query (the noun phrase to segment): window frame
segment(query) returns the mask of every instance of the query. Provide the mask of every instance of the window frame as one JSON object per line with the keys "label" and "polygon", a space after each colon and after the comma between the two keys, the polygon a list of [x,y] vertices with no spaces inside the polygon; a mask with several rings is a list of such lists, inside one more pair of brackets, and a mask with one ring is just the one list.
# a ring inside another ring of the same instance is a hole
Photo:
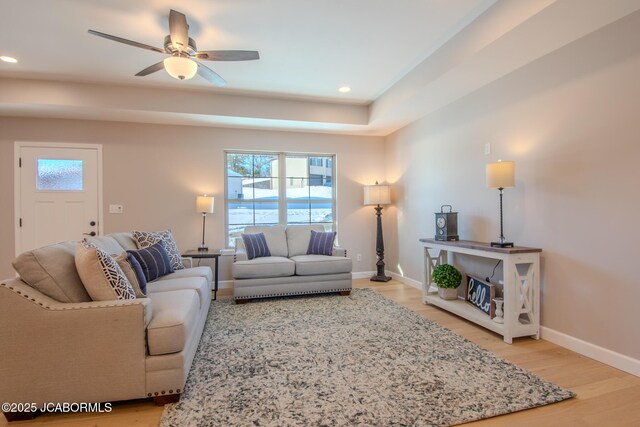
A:
{"label": "window frame", "polygon": [[[331,203],[332,222],[328,223],[318,223],[310,222],[307,224],[331,224],[331,230],[337,232],[338,227],[337,214],[337,181],[336,177],[337,165],[337,155],[334,153],[319,153],[251,150],[224,150],[224,199],[225,221],[225,248],[234,248],[230,235],[229,202],[252,204],[254,212],[253,216],[255,225],[255,203],[278,203],[278,223],[273,225],[288,225],[287,216],[287,204],[290,202],[287,198],[287,183],[289,179],[286,173],[286,163],[287,157],[306,157],[307,178],[310,182],[310,170],[311,166],[309,158],[322,157],[328,157],[330,162],[331,178],[331,199],[311,200],[305,200],[304,203],[309,203],[310,210],[314,204],[322,204]],[[228,156],[233,154],[261,156],[277,156],[278,162],[278,198],[274,201],[268,201],[257,199],[229,199],[229,179]],[[322,165],[316,166],[326,168],[325,161],[321,161]],[[263,224],[267,226],[272,224]]]}

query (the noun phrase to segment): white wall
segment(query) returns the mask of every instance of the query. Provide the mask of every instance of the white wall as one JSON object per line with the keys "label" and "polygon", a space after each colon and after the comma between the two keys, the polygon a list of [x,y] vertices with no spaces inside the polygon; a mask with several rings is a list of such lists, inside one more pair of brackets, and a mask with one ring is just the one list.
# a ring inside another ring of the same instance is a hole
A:
{"label": "white wall", "polygon": [[[640,204],[640,82],[640,14],[633,14],[534,62],[387,137],[385,145],[386,177],[395,187],[395,204],[386,218],[397,224],[397,230],[386,234],[388,267],[414,279],[421,280],[422,260],[418,238],[434,236],[434,214],[442,204],[452,204],[459,213],[460,235],[463,239],[489,241],[499,236],[498,191],[485,188],[485,164],[501,159],[516,161],[516,188],[505,190],[505,235],[518,245],[542,247],[542,323],[547,327],[634,358],[640,359],[640,283],[638,269],[640,230],[638,223]],[[492,143],[492,155],[484,156],[484,143]]]}
{"label": "white wall", "polygon": [[[207,242],[212,249],[222,247],[225,242],[223,199],[224,195],[224,149],[235,149],[335,153],[337,157],[338,185],[337,219],[340,242],[354,258],[354,271],[369,271],[375,268],[375,216],[363,206],[362,185],[383,179],[383,138],[338,135],[232,129],[186,126],[171,126],[74,120],[11,118],[0,118],[0,194],[6,205],[0,211],[0,233],[3,242],[0,246],[0,278],[15,275],[10,263],[14,256],[14,214],[12,206],[14,197],[13,164],[14,141],[28,141],[102,144],[104,169],[104,229],[106,233],[132,229],[155,230],[171,228],[181,249],[196,248],[201,241],[201,215],[194,212],[196,195],[206,193],[216,196],[216,214],[207,218]],[[108,214],[108,204],[124,204],[124,214]],[[221,280],[229,279],[230,258],[223,262]],[[355,256],[362,253],[362,262],[355,262]],[[362,157],[366,152],[366,162]]]}

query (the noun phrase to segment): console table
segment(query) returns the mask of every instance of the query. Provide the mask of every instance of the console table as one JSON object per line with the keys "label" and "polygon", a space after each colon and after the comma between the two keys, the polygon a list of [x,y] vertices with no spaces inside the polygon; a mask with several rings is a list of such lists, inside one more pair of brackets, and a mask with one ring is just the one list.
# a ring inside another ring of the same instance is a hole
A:
{"label": "console table", "polygon": [[[501,248],[491,247],[489,243],[469,241],[439,241],[429,238],[419,239],[424,249],[423,303],[437,306],[504,336],[504,342],[511,344],[514,337],[530,336],[539,340],[540,328],[540,249],[523,247]],[[462,299],[454,300],[444,300],[438,296],[436,287],[432,280],[433,269],[440,264],[447,264],[455,265],[455,254],[463,254],[503,261],[503,299],[504,323],[497,323]]]}

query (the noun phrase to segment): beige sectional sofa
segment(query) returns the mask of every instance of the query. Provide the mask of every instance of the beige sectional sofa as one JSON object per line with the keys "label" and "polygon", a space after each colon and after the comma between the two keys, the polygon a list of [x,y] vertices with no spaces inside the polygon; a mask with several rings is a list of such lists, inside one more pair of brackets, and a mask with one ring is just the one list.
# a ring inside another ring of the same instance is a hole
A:
{"label": "beige sectional sofa", "polygon": [[286,227],[282,226],[250,226],[245,228],[245,234],[264,233],[271,256],[249,260],[242,238],[236,239],[235,259],[232,268],[234,280],[234,298],[237,304],[251,300],[249,299],[322,293],[334,293],[349,294],[352,288],[352,260],[346,257],[346,249],[334,247],[332,256],[322,255],[307,255],[312,230],[318,232],[325,231],[321,225],[291,225]]}
{"label": "beige sectional sofa", "polygon": [[[20,256],[15,262],[22,262],[21,269],[29,269],[30,285],[18,277],[1,280],[0,288],[0,402],[31,402],[38,403],[105,402],[153,397],[157,403],[176,401],[183,389],[203,330],[211,300],[212,271],[209,267],[186,268],[162,277],[147,284],[147,297],[129,300],[91,301],[78,275],[74,261],[76,242],[64,242],[30,251]],[[130,233],[116,233],[92,239],[96,246],[111,254],[138,248]],[[14,414],[4,414],[9,418]]]}

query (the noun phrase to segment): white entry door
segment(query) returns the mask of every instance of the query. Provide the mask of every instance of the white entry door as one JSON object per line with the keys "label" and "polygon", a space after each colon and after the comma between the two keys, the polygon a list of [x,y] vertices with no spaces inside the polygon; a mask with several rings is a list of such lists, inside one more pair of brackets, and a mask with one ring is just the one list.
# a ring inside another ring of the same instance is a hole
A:
{"label": "white entry door", "polygon": [[67,240],[80,240],[85,235],[97,235],[100,230],[100,205],[101,155],[99,146],[71,145],[59,146],[40,144],[17,143],[19,176],[16,213],[19,221],[16,237],[16,254],[41,246]]}

